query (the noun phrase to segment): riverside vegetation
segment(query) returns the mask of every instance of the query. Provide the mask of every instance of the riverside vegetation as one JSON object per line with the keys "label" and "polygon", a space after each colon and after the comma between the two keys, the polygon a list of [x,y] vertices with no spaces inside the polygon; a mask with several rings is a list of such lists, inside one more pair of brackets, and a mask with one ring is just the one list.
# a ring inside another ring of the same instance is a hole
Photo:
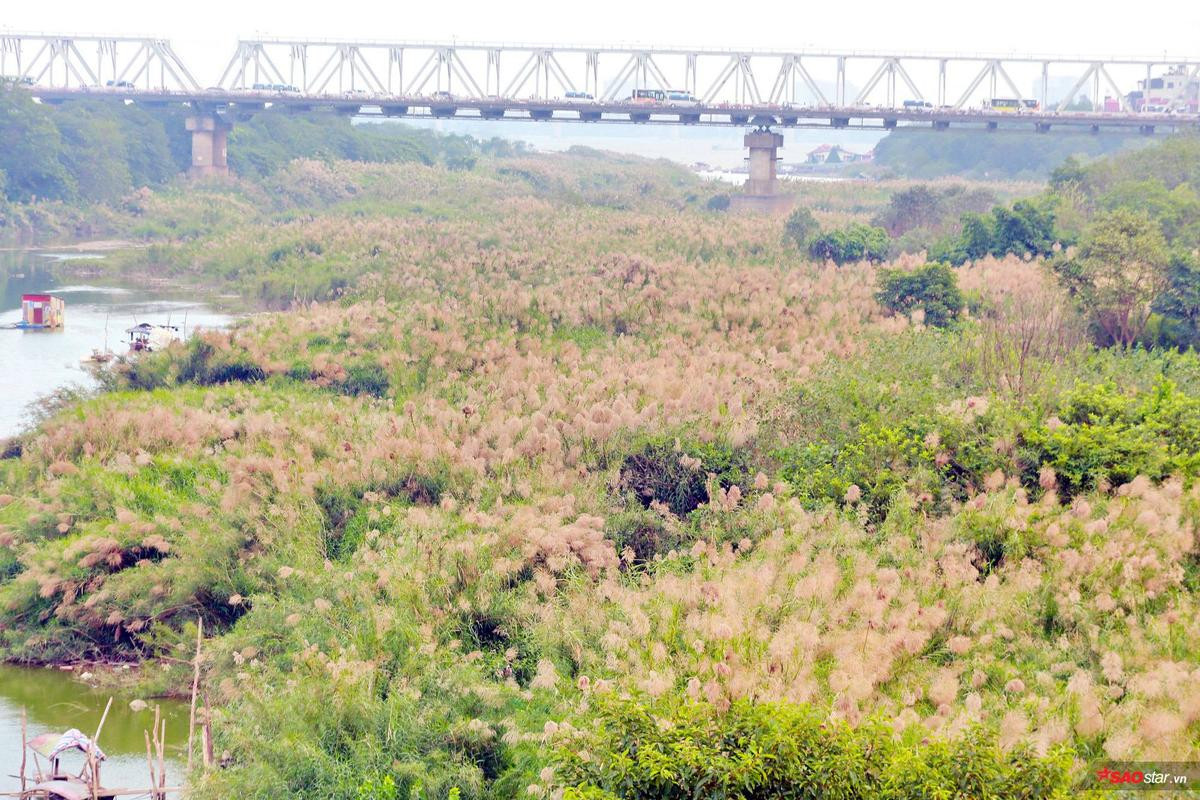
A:
{"label": "riverside vegetation", "polygon": [[[1189,348],[1189,283],[1170,277],[1196,256],[1189,209],[1200,152],[1186,140],[1095,165],[1067,165],[1044,196],[986,213],[1001,222],[1035,208],[1054,240],[1045,248],[990,247],[952,268],[917,254],[872,253],[873,261],[812,259],[807,243],[885,213],[888,199],[851,209],[843,189],[815,188],[816,214],[792,222],[714,212],[714,189],[665,164],[578,151],[558,156],[481,156],[471,165],[295,161],[265,176],[138,193],[110,222],[154,243],[114,265],[230,289],[281,310],[142,359],[111,377],[106,391],[66,402],[11,445],[0,465],[0,648],[6,659],[34,663],[98,658],[143,660],[146,690],[187,690],[197,616],[206,623],[202,686],[212,706],[221,768],[190,775],[190,797],[431,798],[1067,797],[1095,758],[1200,759],[1200,556],[1200,359]],[[1147,279],[1135,298],[1105,295],[1104,254],[1087,243],[1114,240]],[[984,215],[938,227],[950,252]],[[1105,323],[1120,303],[1137,331],[1114,338]],[[1128,180],[1163,184],[1163,192],[1126,191]]]}

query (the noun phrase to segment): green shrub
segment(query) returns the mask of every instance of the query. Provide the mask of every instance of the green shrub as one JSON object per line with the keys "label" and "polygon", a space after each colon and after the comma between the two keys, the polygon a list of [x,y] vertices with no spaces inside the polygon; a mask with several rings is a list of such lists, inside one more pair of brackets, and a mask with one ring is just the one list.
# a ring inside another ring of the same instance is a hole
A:
{"label": "green shrub", "polygon": [[886,231],[880,228],[857,223],[852,223],[845,227],[826,232],[811,240],[809,244],[809,252],[812,257],[823,261],[830,260],[839,265],[865,260],[876,262],[884,261],[889,255],[890,241]]}
{"label": "green shrub", "polygon": [[727,194],[718,194],[711,197],[706,203],[707,210],[717,212],[723,212],[728,210],[731,204],[731,197]]}
{"label": "green shrub", "polygon": [[960,233],[940,241],[930,252],[930,258],[957,265],[989,255],[1000,257],[1012,254],[1023,256],[1050,256],[1056,243],[1069,243],[1070,237],[1056,229],[1055,202],[1053,198],[1017,201],[1011,208],[996,205],[990,213],[968,213],[963,215]]}
{"label": "green shrub", "polygon": [[665,505],[676,515],[685,515],[709,500],[707,488],[708,474],[713,474],[722,489],[736,484],[745,488],[748,475],[748,465],[745,453],[722,441],[707,442],[687,441],[665,436],[646,440],[624,458],[620,472],[620,486],[630,492],[646,508],[656,501]]}
{"label": "green shrub", "polygon": [[644,510],[639,510],[610,516],[606,524],[606,535],[613,543],[618,553],[624,552],[627,548],[633,553],[633,565],[643,564],[654,560],[655,556],[663,555],[673,549],[677,549],[688,541],[676,530],[668,528],[660,517],[652,512]]}
{"label": "green shrub", "polygon": [[896,313],[908,314],[918,307],[923,310],[925,323],[934,327],[947,327],[955,320],[965,305],[963,293],[958,287],[954,273],[948,266],[938,263],[932,263],[911,271],[900,269],[885,269],[880,272],[880,285],[876,296],[881,305]]}
{"label": "green shrub", "polygon": [[1200,398],[1180,391],[1172,381],[1163,380],[1149,392],[1123,392],[1113,383],[1096,385],[1080,384],[1067,394],[1054,421],[1042,421],[1030,427],[1023,437],[1030,465],[1045,465],[1054,468],[1062,491],[1068,494],[1091,489],[1103,484],[1115,486],[1129,481],[1140,474],[1158,480],[1175,473],[1192,476],[1200,472]]}
{"label": "green shrub", "polygon": [[808,207],[797,207],[789,216],[785,224],[785,237],[793,242],[797,247],[802,249],[806,248],[813,237],[820,233],[820,226]]}
{"label": "green shrub", "polygon": [[579,735],[563,740],[557,752],[558,775],[567,788],[564,797],[579,800],[693,800],[697,798],[776,800],[799,798],[867,798],[883,800],[941,797],[983,800],[1018,798],[1068,798],[1070,756],[1061,748],[1048,757],[1037,757],[1027,749],[1001,750],[992,732],[976,727],[959,740],[895,741],[891,727],[877,720],[854,727],[832,720],[808,706],[738,700],[725,712],[704,704],[662,700],[652,704],[604,697],[594,701],[593,724],[582,727]]}
{"label": "green shrub", "polygon": [[341,393],[354,396],[363,395],[382,397],[386,395],[390,385],[390,380],[387,373],[381,365],[375,362],[366,362],[351,366],[347,371],[347,376],[336,385]]}
{"label": "green shrub", "polygon": [[171,361],[167,353],[142,353],[128,363],[121,374],[130,388],[150,391],[168,385],[171,369]]}
{"label": "green shrub", "polygon": [[202,385],[210,385],[234,382],[257,382],[265,379],[265,371],[259,366],[253,363],[243,351],[221,353],[208,341],[201,337],[195,337],[188,342],[184,357],[179,364],[178,382],[192,382]]}

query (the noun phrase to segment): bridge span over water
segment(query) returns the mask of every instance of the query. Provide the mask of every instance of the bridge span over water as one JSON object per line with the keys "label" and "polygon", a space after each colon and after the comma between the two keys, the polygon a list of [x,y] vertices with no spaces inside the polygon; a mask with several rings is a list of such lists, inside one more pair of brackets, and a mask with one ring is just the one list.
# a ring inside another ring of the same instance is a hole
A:
{"label": "bridge span over water", "polygon": [[[1200,129],[1200,57],[1153,57],[730,49],[622,45],[600,46],[401,41],[334,41],[291,39],[242,39],[226,54],[208,60],[226,67],[214,81],[202,81],[167,39],[0,33],[0,75],[25,86],[41,102],[58,103],[85,97],[155,105],[185,105],[193,111],[186,124],[193,133],[193,173],[225,172],[226,134],[232,124],[258,113],[312,113],[323,110],[350,115],[673,125],[751,126],[758,134],[789,127],[894,129],[900,127],[989,131],[1024,129],[1040,132],[1128,130],[1149,134]],[[746,138],[752,167],[770,162],[772,184],[775,152],[782,140],[777,134]],[[1089,97],[1093,111],[1072,110],[1077,97]]]}

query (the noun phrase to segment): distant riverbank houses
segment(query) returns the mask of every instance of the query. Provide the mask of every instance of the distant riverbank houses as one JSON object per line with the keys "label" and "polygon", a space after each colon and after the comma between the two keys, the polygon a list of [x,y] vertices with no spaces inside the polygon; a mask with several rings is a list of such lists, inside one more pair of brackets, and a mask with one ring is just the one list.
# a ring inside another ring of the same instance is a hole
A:
{"label": "distant riverbank houses", "polygon": [[873,150],[866,153],[857,153],[846,149],[838,145],[824,144],[808,152],[805,163],[817,165],[822,164],[849,163],[867,162],[873,160]]}

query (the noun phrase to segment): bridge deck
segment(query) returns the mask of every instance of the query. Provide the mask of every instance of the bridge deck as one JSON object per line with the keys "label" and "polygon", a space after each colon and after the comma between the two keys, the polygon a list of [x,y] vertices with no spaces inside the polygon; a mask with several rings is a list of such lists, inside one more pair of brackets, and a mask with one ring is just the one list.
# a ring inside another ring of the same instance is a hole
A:
{"label": "bridge deck", "polygon": [[896,127],[965,128],[988,130],[1026,126],[1046,133],[1065,130],[1135,129],[1146,133],[1200,129],[1200,114],[1119,112],[1067,112],[1041,111],[1003,112],[987,109],[939,109],[915,110],[877,106],[820,107],[771,104],[648,104],[561,99],[533,100],[503,98],[413,97],[359,93],[312,95],[241,90],[169,91],[127,89],[51,88],[32,86],[28,90],[41,101],[55,103],[73,99],[94,98],[150,104],[182,104],[207,113],[222,112],[238,116],[274,108],[300,113],[322,108],[344,114],[396,117],[421,116],[475,120],[525,120],[567,122],[669,124],[801,127],[867,127],[884,130]]}

